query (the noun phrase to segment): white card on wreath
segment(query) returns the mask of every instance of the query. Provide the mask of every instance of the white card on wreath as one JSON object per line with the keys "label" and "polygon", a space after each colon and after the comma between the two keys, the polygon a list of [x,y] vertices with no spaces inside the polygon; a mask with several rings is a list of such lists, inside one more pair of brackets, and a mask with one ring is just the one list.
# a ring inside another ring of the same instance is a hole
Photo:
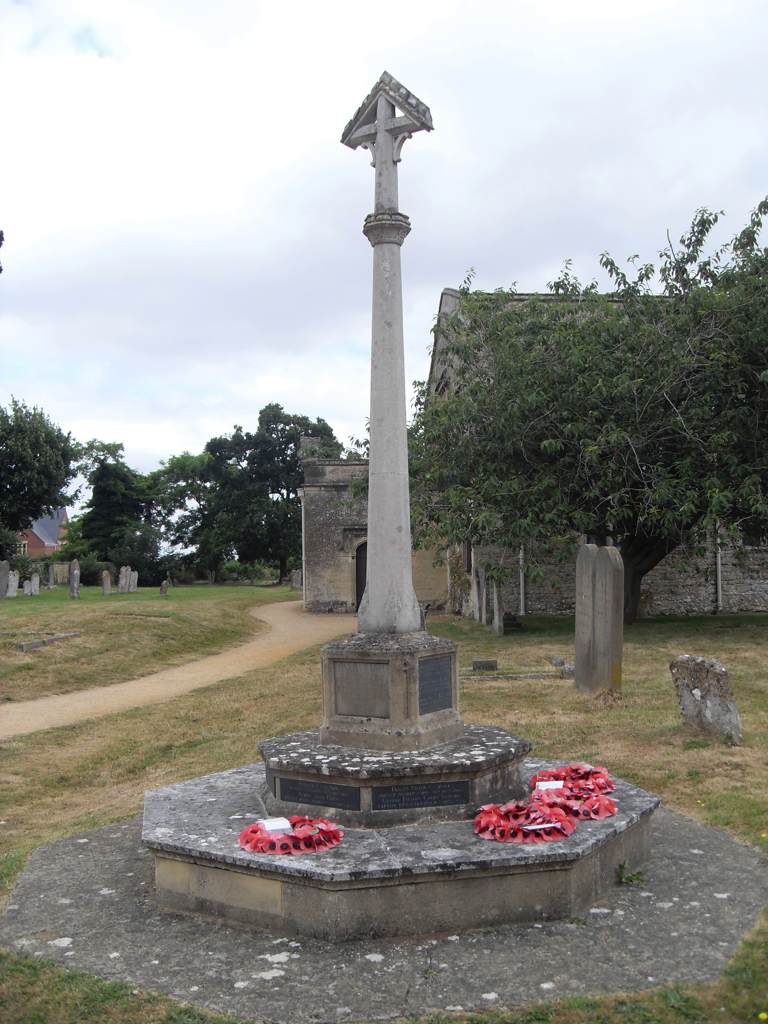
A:
{"label": "white card on wreath", "polygon": [[292,827],[288,819],[283,817],[276,817],[272,818],[258,819],[257,824],[263,827],[268,833],[285,832],[290,832]]}

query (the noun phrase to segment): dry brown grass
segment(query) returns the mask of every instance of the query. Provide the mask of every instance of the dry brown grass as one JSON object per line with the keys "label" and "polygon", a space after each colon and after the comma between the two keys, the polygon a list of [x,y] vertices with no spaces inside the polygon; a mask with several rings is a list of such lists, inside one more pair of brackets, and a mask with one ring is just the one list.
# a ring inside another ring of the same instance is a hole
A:
{"label": "dry brown grass", "polygon": [[[22,598],[0,602],[0,700],[24,700],[132,679],[218,651],[254,635],[260,627],[248,610],[261,603],[296,598],[296,593],[281,587],[173,587],[167,598],[161,598],[156,588],[103,598],[99,587],[83,588],[80,601],[70,600],[64,587],[42,592],[38,598]],[[24,654],[16,649],[16,643],[48,634],[79,631],[80,635]]]}

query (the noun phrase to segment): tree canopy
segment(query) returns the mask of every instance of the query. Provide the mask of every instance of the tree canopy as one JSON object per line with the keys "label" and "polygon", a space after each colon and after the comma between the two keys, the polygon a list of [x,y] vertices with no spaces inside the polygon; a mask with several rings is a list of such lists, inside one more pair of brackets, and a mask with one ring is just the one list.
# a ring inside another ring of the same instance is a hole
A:
{"label": "tree canopy", "polygon": [[546,296],[518,296],[513,290],[482,294],[463,287],[458,314],[439,325],[448,390],[440,396],[422,386],[412,436],[413,503],[417,530],[424,539],[511,546],[581,533],[603,542],[609,536],[620,547],[625,565],[625,613],[630,620],[637,613],[641,577],[688,537],[714,526],[768,533],[768,251],[757,243],[768,203],[760,203],[744,231],[709,255],[704,252],[719,215],[701,209],[678,245],[668,244],[660,253],[659,267],[631,260],[628,273],[605,253],[600,259],[614,286],[611,294],[600,294],[594,284],[583,288],[568,267]]}
{"label": "tree canopy", "polygon": [[81,449],[69,433],[65,433],[49,419],[41,409],[28,407],[22,402],[12,399],[9,409],[0,407],[0,525],[7,531],[18,531],[27,527],[38,517],[70,502],[64,490],[76,474],[76,459]]}
{"label": "tree canopy", "polygon": [[198,456],[187,453],[169,459],[153,478],[169,538],[179,546],[195,549],[197,560],[213,575],[225,560],[236,554],[241,562],[268,561],[277,563],[281,577],[285,575],[290,560],[299,558],[301,547],[301,515],[298,491],[302,481],[300,442],[302,435],[320,439],[316,455],[336,457],[341,449],[330,426],[322,419],[312,420],[306,416],[286,413],[280,405],[272,402],[261,410],[256,431],[250,432],[237,425],[231,434],[212,438]]}

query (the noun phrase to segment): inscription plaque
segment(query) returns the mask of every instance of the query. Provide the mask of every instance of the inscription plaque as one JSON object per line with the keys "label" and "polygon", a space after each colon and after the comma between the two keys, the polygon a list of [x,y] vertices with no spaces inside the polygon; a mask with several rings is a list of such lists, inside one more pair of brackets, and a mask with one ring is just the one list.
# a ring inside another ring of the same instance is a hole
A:
{"label": "inscription plaque", "polygon": [[419,662],[419,714],[425,714],[445,709],[452,708],[452,659],[450,655],[422,658]]}
{"label": "inscription plaque", "polygon": [[348,716],[388,718],[390,713],[389,689],[390,679],[390,668],[388,663],[359,661],[338,661],[334,663],[335,701],[336,715]]}
{"label": "inscription plaque", "polygon": [[280,799],[286,801],[352,810],[360,810],[360,791],[358,787],[338,784],[310,781],[277,776],[280,783],[279,787]]}
{"label": "inscription plaque", "polygon": [[387,786],[374,786],[372,790],[372,810],[389,810],[462,804],[469,803],[470,797],[469,780],[460,781],[412,784],[402,784]]}

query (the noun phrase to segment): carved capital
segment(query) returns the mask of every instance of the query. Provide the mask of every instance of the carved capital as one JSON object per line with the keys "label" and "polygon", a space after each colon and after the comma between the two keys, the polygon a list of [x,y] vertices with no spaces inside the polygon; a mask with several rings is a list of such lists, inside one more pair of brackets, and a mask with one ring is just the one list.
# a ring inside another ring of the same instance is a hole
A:
{"label": "carved capital", "polygon": [[384,211],[370,214],[366,217],[363,228],[363,232],[368,239],[372,246],[383,243],[394,243],[401,246],[411,229],[410,220],[406,215],[396,211]]}

